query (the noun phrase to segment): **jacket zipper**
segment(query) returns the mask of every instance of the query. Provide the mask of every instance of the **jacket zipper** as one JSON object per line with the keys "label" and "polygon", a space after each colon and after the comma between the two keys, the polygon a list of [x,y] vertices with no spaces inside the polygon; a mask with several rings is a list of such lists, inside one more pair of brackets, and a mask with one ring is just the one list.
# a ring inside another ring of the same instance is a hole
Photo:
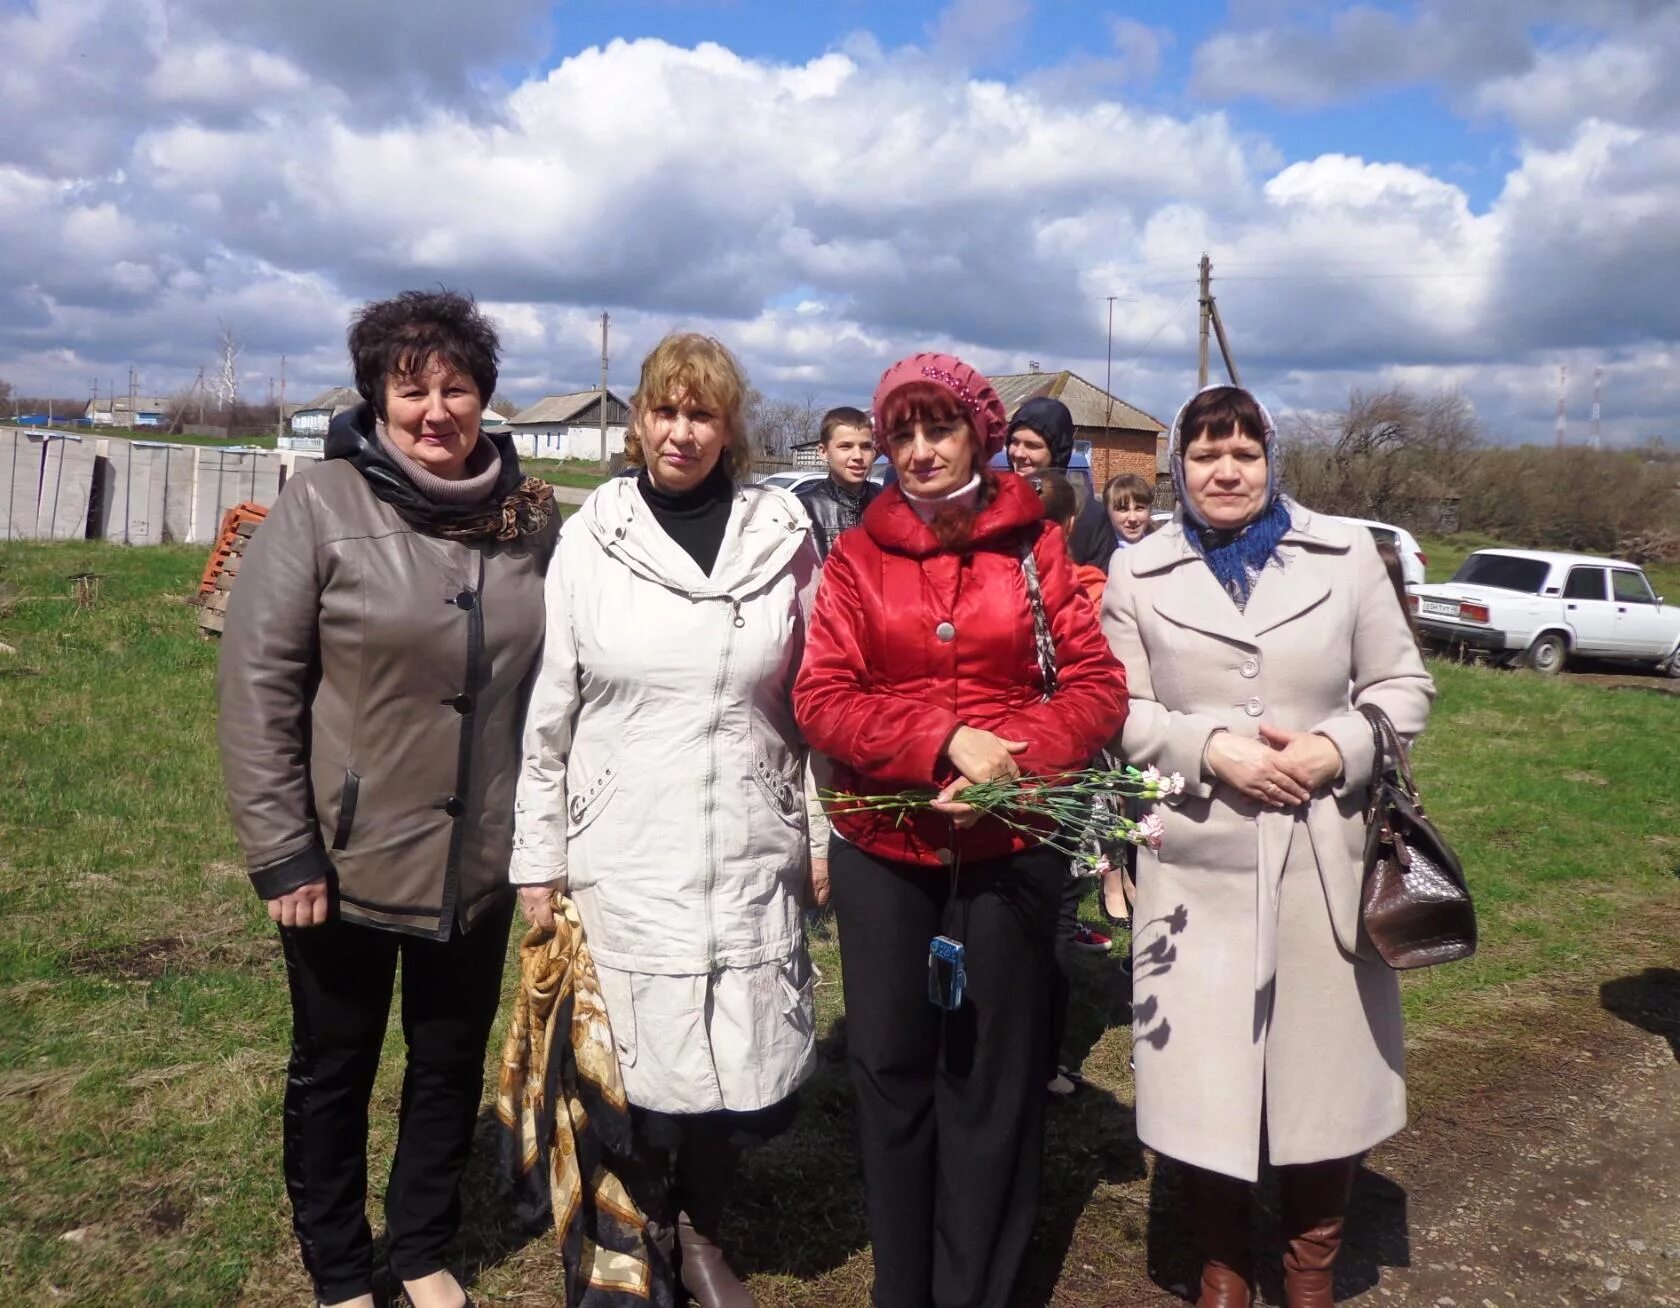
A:
{"label": "jacket zipper", "polygon": [[484,596],[485,558],[483,551],[477,551],[477,576],[471,604],[467,609],[467,649],[463,691],[468,698],[466,711],[461,714],[456,780],[453,798],[459,809],[451,815],[452,825],[439,918],[438,939],[447,939],[452,929],[459,892],[460,863],[464,842],[472,772],[473,729],[477,711],[477,691],[484,644],[483,600]]}
{"label": "jacket zipper", "polygon": [[724,634],[723,649],[713,687],[711,724],[708,733],[708,770],[704,818],[707,854],[703,901],[705,915],[708,974],[715,972],[717,965],[713,904],[718,856],[715,820],[715,793],[719,780],[717,736],[721,728],[723,692],[732,651],[735,631],[745,625],[740,599],[731,598],[729,624]]}

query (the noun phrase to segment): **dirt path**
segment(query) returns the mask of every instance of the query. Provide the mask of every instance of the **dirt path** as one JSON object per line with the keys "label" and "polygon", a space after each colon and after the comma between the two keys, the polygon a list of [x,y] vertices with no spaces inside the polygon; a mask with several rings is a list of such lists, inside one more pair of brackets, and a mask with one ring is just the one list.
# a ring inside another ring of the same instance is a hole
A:
{"label": "dirt path", "polygon": [[[1663,1037],[1626,1028],[1605,1032],[1602,1045],[1575,1051],[1583,1083],[1574,1091],[1547,1083],[1540,1098],[1517,1093],[1509,1134],[1492,1164],[1458,1170],[1446,1156],[1416,1177],[1410,1189],[1410,1266],[1384,1269],[1379,1288],[1356,1301],[1442,1306],[1635,1304],[1680,1306],[1680,1060]],[[1604,1074],[1593,1076],[1592,1063],[1604,1065]]]}
{"label": "dirt path", "polygon": [[[1372,1153],[1359,1175],[1349,1241],[1337,1273],[1337,1302],[1400,1308],[1509,1308],[1513,1305],[1680,1305],[1680,970],[1653,968],[1550,1000],[1519,1003],[1509,1017],[1473,1034],[1436,1036],[1409,1052],[1415,1102],[1442,1106],[1420,1110],[1408,1131]],[[1056,1308],[1178,1305],[1189,1292],[1198,1268],[1184,1232],[1171,1168],[1152,1166],[1146,1198],[1137,1184],[1098,1188],[1095,1204],[1131,1207],[1148,1253],[1146,1266],[1108,1257],[1082,1221],[1050,1301]],[[1262,1303],[1281,1304],[1274,1196],[1262,1200]],[[1114,1216],[1091,1225],[1115,1229]]]}

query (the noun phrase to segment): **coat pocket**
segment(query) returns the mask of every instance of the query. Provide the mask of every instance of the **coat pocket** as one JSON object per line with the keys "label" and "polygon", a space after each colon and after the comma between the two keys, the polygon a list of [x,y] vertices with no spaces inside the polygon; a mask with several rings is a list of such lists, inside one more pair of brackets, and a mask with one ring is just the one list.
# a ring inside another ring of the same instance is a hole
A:
{"label": "coat pocket", "polygon": [[347,849],[351,837],[358,800],[360,777],[354,770],[346,769],[344,780],[341,790],[339,812],[331,845],[331,850],[340,851]]}
{"label": "coat pocket", "polygon": [[597,975],[613,1038],[614,1047],[621,1069],[634,1066],[637,1055],[637,1028],[631,976],[616,969],[597,966]]}
{"label": "coat pocket", "polygon": [[616,787],[618,772],[615,760],[611,761],[594,776],[586,780],[580,778],[581,786],[574,788],[568,779],[567,812],[567,838],[575,837],[588,827],[606,807]]}
{"label": "coat pocket", "polygon": [[777,769],[766,751],[755,738],[753,754],[753,775],[759,788],[779,818],[792,827],[803,828],[805,817],[803,778],[804,767],[796,761],[791,769]]}

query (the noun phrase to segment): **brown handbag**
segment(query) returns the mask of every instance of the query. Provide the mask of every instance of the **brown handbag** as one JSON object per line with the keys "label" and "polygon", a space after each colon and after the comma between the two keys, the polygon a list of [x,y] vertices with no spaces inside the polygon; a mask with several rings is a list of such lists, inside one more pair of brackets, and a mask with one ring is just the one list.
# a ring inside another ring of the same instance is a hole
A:
{"label": "brown handbag", "polygon": [[1372,724],[1376,755],[1367,806],[1362,915],[1364,928],[1379,956],[1391,968],[1404,971],[1469,958],[1478,946],[1476,917],[1460,861],[1443,836],[1425,814],[1413,775],[1406,746],[1384,710],[1365,704],[1357,710]]}

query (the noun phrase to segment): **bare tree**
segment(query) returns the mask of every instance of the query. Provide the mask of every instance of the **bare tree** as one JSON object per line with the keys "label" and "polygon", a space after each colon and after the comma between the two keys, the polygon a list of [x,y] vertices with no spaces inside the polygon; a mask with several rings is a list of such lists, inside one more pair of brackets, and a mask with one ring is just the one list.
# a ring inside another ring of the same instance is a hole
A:
{"label": "bare tree", "polygon": [[1308,505],[1332,513],[1394,521],[1413,527],[1432,527],[1440,503],[1452,498],[1471,464],[1481,438],[1469,403],[1454,390],[1423,395],[1397,387],[1370,393],[1354,390],[1345,411],[1295,414],[1286,432],[1282,458],[1285,483],[1294,495]]}
{"label": "bare tree", "polygon": [[755,449],[766,456],[785,457],[798,445],[817,439],[819,432],[822,411],[814,396],[808,396],[802,401],[773,400],[766,397],[755,388],[750,387],[742,410],[748,435]]}
{"label": "bare tree", "polygon": [[218,360],[211,390],[219,405],[225,409],[231,409],[238,398],[238,364],[243,347],[242,338],[225,322],[218,320],[217,353]]}

